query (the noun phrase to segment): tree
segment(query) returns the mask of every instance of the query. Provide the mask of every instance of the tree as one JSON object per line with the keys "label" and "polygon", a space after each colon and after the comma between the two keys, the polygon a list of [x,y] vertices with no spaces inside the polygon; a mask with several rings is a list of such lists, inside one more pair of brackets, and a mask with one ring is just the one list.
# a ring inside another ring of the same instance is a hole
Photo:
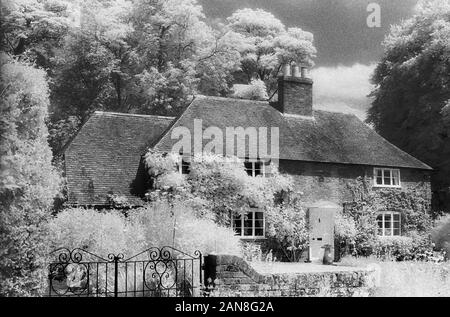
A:
{"label": "tree", "polygon": [[31,60],[41,67],[48,69],[52,69],[52,59],[55,54],[55,49],[61,46],[64,38],[70,26],[76,23],[76,5],[70,1],[60,0],[22,0],[16,1],[10,0],[2,1],[1,8],[1,19],[0,38],[2,50],[12,55]]}
{"label": "tree", "polygon": [[94,110],[108,110],[122,112],[130,112],[133,103],[130,99],[132,70],[135,59],[132,49],[127,42],[132,29],[127,23],[130,2],[125,0],[105,1],[96,0],[83,3],[80,8],[80,24],[70,29],[65,39],[64,46],[58,51],[53,79],[52,92],[52,100],[53,120],[66,119],[70,116],[75,116],[83,123]]}
{"label": "tree", "polygon": [[206,24],[202,8],[195,0],[158,0],[154,1],[140,0],[135,3],[132,15],[132,20],[134,28],[133,41],[136,45],[136,52],[142,62],[142,72],[137,75],[139,95],[145,100],[144,107],[141,111],[177,114],[191,101],[192,95],[198,91],[216,94],[220,94],[227,90],[231,72],[238,68],[240,57],[239,53],[230,40],[227,31],[215,30]]}
{"label": "tree", "polygon": [[291,63],[293,62],[307,66],[313,66],[312,58],[316,55],[316,50],[313,44],[313,35],[298,28],[292,28],[286,29],[282,22],[276,18],[270,13],[260,9],[243,9],[235,12],[228,18],[228,28],[237,34],[244,37],[246,45],[241,45],[242,63],[242,71],[246,75],[248,84],[254,77],[265,81],[270,90],[273,90],[275,80],[283,63]]}
{"label": "tree", "polygon": [[450,138],[446,115],[447,111],[445,106],[450,98],[450,4],[446,1],[420,1],[416,15],[397,26],[392,27],[390,34],[384,40],[385,53],[378,65],[372,79],[376,87],[372,94],[374,100],[368,114],[368,120],[382,136],[409,153],[429,164],[436,170],[432,180],[435,194],[435,207],[450,210]]}
{"label": "tree", "polygon": [[47,142],[48,133],[45,123],[49,101],[48,96],[48,89],[45,72],[26,64],[18,62],[2,53],[0,63],[2,76],[0,83],[1,98],[0,119],[1,145],[0,174],[0,291],[1,296],[33,295],[39,293],[41,285],[45,285],[44,277],[38,269],[42,264],[42,256],[45,252],[45,232],[43,225],[50,216],[50,209],[60,188],[61,180],[51,163],[52,159],[51,151]]}

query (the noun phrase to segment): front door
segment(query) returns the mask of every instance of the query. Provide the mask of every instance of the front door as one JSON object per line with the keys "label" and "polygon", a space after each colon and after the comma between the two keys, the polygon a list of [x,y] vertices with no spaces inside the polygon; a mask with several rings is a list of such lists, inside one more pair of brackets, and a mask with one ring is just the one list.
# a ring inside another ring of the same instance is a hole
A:
{"label": "front door", "polygon": [[317,260],[322,260],[324,252],[323,246],[328,244],[331,245],[332,255],[334,252],[334,220],[335,208],[312,207],[308,209],[308,220],[310,231],[310,255],[312,261]]}

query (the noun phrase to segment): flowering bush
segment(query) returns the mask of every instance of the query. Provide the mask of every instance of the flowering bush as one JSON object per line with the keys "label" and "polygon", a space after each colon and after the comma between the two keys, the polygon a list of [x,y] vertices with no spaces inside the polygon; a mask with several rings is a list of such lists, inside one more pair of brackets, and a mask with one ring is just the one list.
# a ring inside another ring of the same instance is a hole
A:
{"label": "flowering bush", "polygon": [[204,255],[211,253],[222,253],[239,255],[241,251],[240,241],[231,228],[218,225],[217,223],[210,219],[198,217],[191,204],[178,202],[173,205],[163,201],[149,204],[142,208],[135,210],[130,214],[129,219],[133,226],[141,229],[144,235],[144,239],[147,246],[171,246],[184,252],[193,254],[194,251],[199,250]]}
{"label": "flowering bush", "polygon": [[109,253],[122,253],[126,255],[131,256],[143,250],[146,245],[145,237],[143,228],[136,225],[129,221],[120,213],[116,211],[110,211],[100,212],[92,209],[74,208],[70,208],[61,212],[48,223],[48,244],[51,249],[55,249],[63,247],[70,249],[81,248],[105,258]]}
{"label": "flowering bush", "polygon": [[231,215],[240,215],[248,211],[252,208],[259,208],[265,211],[266,219],[266,235],[269,239],[268,244],[275,249],[282,249],[283,255],[279,257],[296,260],[303,249],[307,240],[307,233],[305,213],[298,199],[293,191],[293,180],[288,176],[280,174],[273,164],[266,169],[270,171],[271,177],[249,177],[245,170],[243,161],[233,157],[220,157],[212,154],[193,157],[190,167],[190,173],[186,175],[177,174],[185,180],[177,182],[169,181],[176,171],[180,157],[152,152],[148,152],[145,160],[153,186],[150,189],[148,197],[155,202],[167,201],[173,205],[179,200],[191,204],[194,213],[208,219],[215,220],[220,226],[231,227]]}

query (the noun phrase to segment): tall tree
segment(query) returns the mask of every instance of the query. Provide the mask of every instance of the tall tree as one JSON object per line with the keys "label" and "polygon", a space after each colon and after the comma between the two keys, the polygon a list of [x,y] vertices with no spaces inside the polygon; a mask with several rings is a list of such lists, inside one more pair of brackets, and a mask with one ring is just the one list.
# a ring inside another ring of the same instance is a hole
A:
{"label": "tall tree", "polygon": [[2,50],[12,55],[31,60],[39,66],[49,70],[52,68],[52,59],[54,56],[56,48],[61,46],[64,38],[70,26],[77,23],[76,18],[76,3],[64,0],[4,0],[0,6],[1,11],[0,28],[0,38]]}
{"label": "tall tree", "polygon": [[52,165],[52,154],[47,141],[48,133],[45,123],[49,101],[48,96],[48,89],[45,72],[34,68],[29,65],[17,62],[2,53],[0,57],[1,76],[0,85],[1,100],[0,115],[0,274],[0,292],[2,296],[32,295],[39,292],[40,286],[45,285],[45,277],[39,269],[42,265],[42,256],[45,252],[45,233],[44,224],[50,215],[50,209],[59,190],[61,181],[59,176]]}
{"label": "tall tree", "polygon": [[246,75],[248,83],[255,78],[265,81],[267,86],[273,89],[276,76],[280,70],[281,64],[294,62],[301,65],[310,67],[314,65],[312,60],[316,53],[316,50],[313,44],[313,35],[298,28],[287,28],[279,20],[270,13],[260,9],[243,9],[235,12],[227,19],[228,23],[228,28],[234,32],[244,37],[246,45],[241,46],[242,62],[242,71]]}
{"label": "tall tree", "polygon": [[446,118],[450,96],[450,2],[443,0],[421,1],[414,16],[399,25],[393,26],[390,33],[384,40],[385,53],[378,65],[373,76],[373,82],[377,87],[372,93],[374,100],[368,114],[368,120],[380,134],[401,148],[429,164],[436,170],[433,179],[436,208],[445,208],[450,212],[450,145],[449,122]]}

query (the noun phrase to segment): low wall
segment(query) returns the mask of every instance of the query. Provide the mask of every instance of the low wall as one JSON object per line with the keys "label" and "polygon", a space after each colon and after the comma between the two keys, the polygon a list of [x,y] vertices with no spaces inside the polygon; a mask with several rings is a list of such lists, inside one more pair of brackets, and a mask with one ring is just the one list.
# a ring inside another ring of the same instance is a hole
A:
{"label": "low wall", "polygon": [[[294,297],[305,296],[328,296],[332,297],[343,296],[349,297],[350,296],[365,297],[370,295],[376,283],[376,275],[374,270],[354,268],[347,268],[347,272],[338,268],[340,267],[327,266],[326,271],[322,272],[268,273],[257,272],[252,266],[240,257],[227,255],[210,255],[205,258],[205,279],[209,292],[209,296],[218,297],[249,297],[262,296],[281,297],[290,296]],[[305,266],[310,264],[301,264]]]}

